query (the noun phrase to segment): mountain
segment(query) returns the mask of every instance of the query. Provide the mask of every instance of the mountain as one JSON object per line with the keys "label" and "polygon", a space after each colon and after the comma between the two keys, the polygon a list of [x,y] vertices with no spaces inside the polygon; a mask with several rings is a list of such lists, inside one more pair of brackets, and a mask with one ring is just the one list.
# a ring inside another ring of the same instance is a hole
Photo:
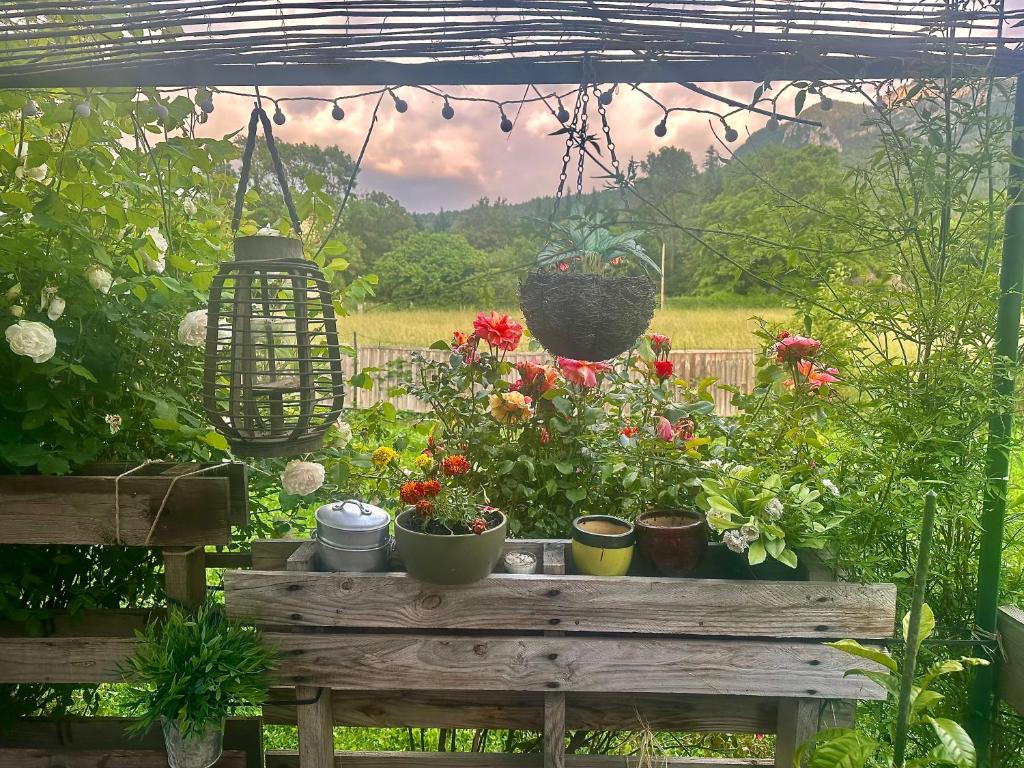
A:
{"label": "mountain", "polygon": [[738,156],[748,155],[769,144],[778,144],[790,148],[797,148],[808,145],[819,145],[833,148],[838,151],[844,165],[856,165],[866,160],[878,144],[878,132],[874,127],[865,124],[870,115],[866,106],[847,102],[833,101],[831,110],[823,111],[817,103],[803,111],[801,117],[821,123],[821,127],[783,121],[777,128],[765,127],[754,132],[736,152]]}

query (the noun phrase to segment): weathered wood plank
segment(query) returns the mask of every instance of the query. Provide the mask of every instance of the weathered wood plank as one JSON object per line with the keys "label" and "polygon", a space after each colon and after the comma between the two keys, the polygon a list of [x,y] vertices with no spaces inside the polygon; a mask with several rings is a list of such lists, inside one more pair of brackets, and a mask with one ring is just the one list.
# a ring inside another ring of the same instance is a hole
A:
{"label": "weathered wood plank", "polygon": [[206,600],[206,575],[205,552],[201,544],[192,547],[168,548],[163,550],[165,573],[165,593],[168,600],[189,607],[197,607]]}
{"label": "weathered wood plank", "polygon": [[[337,752],[334,756],[334,768],[438,768],[442,766],[456,768],[543,768],[543,756],[538,754],[476,753],[462,752]],[[657,757],[656,764],[661,768],[772,768],[774,762],[770,760],[740,760],[704,758]],[[636,764],[635,758],[604,755],[566,755],[567,768],[633,768]],[[266,768],[300,768],[299,753],[286,751],[268,751]]]}
{"label": "weathered wood plank", "polygon": [[[167,753],[163,750],[132,750],[128,748],[117,750],[112,750],[18,749],[0,748],[0,768],[100,768],[167,768]],[[225,751],[213,768],[247,768],[245,752]]]}
{"label": "weathered wood plank", "polygon": [[[12,727],[0,731],[0,747],[20,753],[12,756],[11,766],[33,765],[32,756],[27,750],[46,751],[52,762],[41,763],[48,768],[64,765],[97,767],[122,765],[167,766],[162,729],[157,725],[141,735],[128,735],[125,728],[134,721],[129,718],[100,717],[84,718],[69,717],[57,722],[41,718],[19,719]],[[224,749],[231,761],[217,766],[242,765],[246,768],[263,768],[262,724],[258,718],[228,718],[225,724]],[[92,752],[101,755],[110,755],[110,762],[92,761],[91,755],[81,756],[81,752]],[[122,762],[120,755],[122,751],[138,759],[138,762]],[[154,763],[149,757],[149,751],[159,755],[163,763]],[[245,762],[240,764],[235,762],[234,754],[244,754]]]}
{"label": "weathered wood plank", "polygon": [[[513,728],[535,730],[543,729],[543,692],[374,691],[332,690],[332,708],[335,725],[374,727],[476,728],[485,729]],[[676,730],[688,732],[773,733],[777,723],[777,699],[755,697],[654,694],[603,694],[569,693],[566,698],[566,725],[568,730],[631,730],[641,722],[656,730]],[[264,720],[271,724],[296,724],[296,707],[277,706],[264,707]],[[292,689],[280,688],[272,690],[271,699],[284,700],[294,696]]]}
{"label": "weathered wood plank", "polygon": [[816,700],[787,698],[780,701],[776,734],[775,765],[781,768],[795,768],[795,755],[801,746],[819,731],[819,720],[822,702]]}
{"label": "weathered wood plank", "polygon": [[88,683],[117,682],[122,679],[116,668],[131,654],[136,640],[125,637],[102,638],[96,637],[72,637],[68,638],[0,638],[0,683]]}
{"label": "weathered wood plank", "polygon": [[286,570],[290,572],[312,572],[316,570],[317,566],[317,544],[312,541],[306,541],[297,548],[289,557],[286,562]]}
{"label": "weathered wood plank", "polygon": [[369,690],[390,690],[398,680],[407,690],[433,690],[441,683],[446,690],[497,690],[723,694],[759,696],[884,699],[880,687],[858,676],[844,677],[850,665],[848,656],[821,644],[778,641],[568,637],[527,637],[447,635],[309,634],[267,632],[264,638],[281,651],[282,661],[272,680],[280,685],[306,685]]}
{"label": "weathered wood plank", "polygon": [[249,568],[252,564],[252,555],[250,551],[225,552],[208,551],[206,554],[206,569],[219,568]]}
{"label": "weathered wood plank", "polygon": [[449,587],[427,584],[402,574],[290,573],[258,571],[227,571],[224,575],[226,605],[229,615],[267,625],[306,627],[321,626],[374,628],[544,630],[698,635],[876,639],[891,636],[895,620],[895,585],[810,582],[762,582],[725,580],[495,574],[474,584]]}
{"label": "weathered wood plank", "polygon": [[299,546],[305,543],[306,539],[259,539],[251,542],[251,556],[250,565],[253,570],[262,571],[285,571],[287,560]]}
{"label": "weathered wood plank", "polygon": [[1024,611],[1014,606],[1000,608],[998,628],[1002,650],[1005,656],[999,668],[998,687],[1000,697],[1018,712],[1024,715]]}
{"label": "weathered wood plank", "polygon": [[[143,546],[170,482],[166,477],[126,477],[120,481],[120,508],[117,516],[114,509],[114,478],[100,476],[71,476],[58,478],[39,476],[0,476],[0,544],[47,544],[112,545],[116,543],[119,526],[121,543],[132,546]],[[190,546],[198,544],[227,544],[230,538],[231,522],[231,497],[227,478],[197,476],[183,479],[176,483],[151,539],[150,546]]]}
{"label": "weathered wood plank", "polygon": [[544,692],[543,760],[543,768],[565,768],[566,697],[564,692]]}
{"label": "weathered wood plank", "polygon": [[14,637],[25,638],[32,635],[39,637],[133,637],[135,631],[144,629],[149,621],[163,614],[163,609],[84,609],[71,613],[62,610],[43,622],[41,629],[30,631],[25,623],[6,620],[0,621],[0,637]]}
{"label": "weathered wood plank", "polygon": [[311,704],[298,704],[298,729],[299,749],[301,768],[333,768],[334,760],[333,720],[330,691],[322,688],[299,686],[295,691],[297,700],[314,700]]}

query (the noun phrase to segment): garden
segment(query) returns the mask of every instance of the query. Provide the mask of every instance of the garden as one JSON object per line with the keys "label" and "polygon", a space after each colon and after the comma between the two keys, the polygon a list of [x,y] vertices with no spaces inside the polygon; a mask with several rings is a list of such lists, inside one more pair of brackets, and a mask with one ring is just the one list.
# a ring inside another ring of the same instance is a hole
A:
{"label": "garden", "polygon": [[[1019,407],[1022,264],[1023,57],[1001,32],[1019,13],[990,6],[933,17],[927,3],[892,37],[855,31],[842,52],[798,18],[879,24],[886,3],[769,5],[760,23],[721,3],[716,24],[738,25],[729,78],[690,56],[702,14],[655,2],[650,14],[682,25],[679,36],[616,2],[559,14],[538,2],[482,20],[460,3],[443,25],[428,4],[296,4],[269,27],[256,0],[230,12],[162,1],[153,17],[118,3],[4,10],[0,28],[0,628],[0,766],[467,766],[629,766],[867,768],[1024,766],[1024,572]],[[465,211],[413,215],[365,182],[364,158],[384,117],[436,102],[441,124],[474,109],[498,109],[494,133],[513,134],[537,118],[561,153],[554,196],[519,204],[485,201]],[[675,145],[627,162],[616,140],[635,96],[663,111],[649,138],[656,148],[683,115],[699,114],[717,145],[700,168]],[[366,124],[354,152],[290,143],[275,135],[307,109]],[[732,380],[694,367],[694,353],[733,347],[744,374]],[[233,97],[244,102],[248,122],[215,139],[205,126]],[[386,366],[360,363],[360,337],[397,344]],[[375,20],[366,34],[331,26],[330,14]],[[529,86],[511,98],[449,85]],[[442,53],[434,37],[455,31],[471,40]],[[522,51],[473,47],[490,33]],[[720,86],[754,78],[740,102]],[[906,68],[876,53],[883,38]],[[273,42],[267,60],[238,63]],[[738,140],[746,118],[764,126]],[[553,59],[515,59],[537,48]],[[166,50],[183,58],[163,71]]]}

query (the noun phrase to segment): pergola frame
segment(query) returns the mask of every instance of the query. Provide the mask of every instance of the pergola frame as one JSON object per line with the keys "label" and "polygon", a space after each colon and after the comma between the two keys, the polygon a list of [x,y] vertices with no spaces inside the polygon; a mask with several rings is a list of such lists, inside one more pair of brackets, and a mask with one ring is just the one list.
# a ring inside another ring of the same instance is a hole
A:
{"label": "pergola frame", "polygon": [[[929,0],[909,4],[886,0],[667,0],[642,4],[621,0],[350,0],[231,0],[151,0],[147,3],[109,0],[0,0],[0,88],[90,88],[94,87],[508,85],[580,83],[761,82],[776,80],[838,81],[968,77],[976,73],[1017,78],[1013,154],[1021,161],[1011,165],[995,347],[999,358],[992,390],[998,404],[991,416],[975,623],[981,634],[995,633],[1013,415],[1011,407],[1021,325],[1021,295],[1024,277],[1024,57],[1014,25],[1024,19],[1024,9],[1006,9],[1002,3],[970,8]],[[983,763],[987,764],[994,685],[992,668],[979,669],[970,700],[969,725]]]}

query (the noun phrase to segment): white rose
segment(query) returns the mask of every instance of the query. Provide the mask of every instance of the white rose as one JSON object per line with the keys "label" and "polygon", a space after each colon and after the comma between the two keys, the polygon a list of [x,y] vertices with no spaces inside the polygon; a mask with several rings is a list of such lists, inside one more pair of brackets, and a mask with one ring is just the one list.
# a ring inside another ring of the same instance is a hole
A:
{"label": "white rose", "polygon": [[822,482],[823,487],[830,492],[833,496],[838,497],[842,494],[839,489],[834,482],[829,479],[823,479]]}
{"label": "white rose", "polygon": [[179,342],[188,346],[201,347],[205,345],[208,323],[208,313],[205,308],[187,313],[180,323],[177,334]]}
{"label": "white rose", "polygon": [[737,553],[743,553],[748,549],[749,545],[744,536],[737,530],[731,530],[723,534],[723,541],[730,550]]}
{"label": "white rose", "polygon": [[320,463],[294,460],[287,464],[284,471],[281,475],[282,486],[287,494],[299,496],[304,496],[314,493],[323,485],[325,478],[325,469]]}
{"label": "white rose", "polygon": [[108,294],[113,282],[112,274],[100,266],[95,265],[88,268],[85,274],[87,280],[92,288],[104,294]]}
{"label": "white rose", "polygon": [[197,207],[195,202],[190,198],[185,198],[182,203],[182,207],[186,214],[190,215],[195,215],[197,211]]}
{"label": "white rose", "polygon": [[335,423],[334,427],[336,434],[334,444],[341,448],[346,447],[351,441],[353,437],[353,432],[350,425],[343,417],[339,417]]}
{"label": "white rose", "polygon": [[166,267],[166,258],[162,253],[156,260],[143,253],[143,261],[146,269],[157,274],[162,274]]}
{"label": "white rose", "polygon": [[52,297],[55,295],[58,289],[53,286],[45,286],[41,291],[40,298],[39,311],[41,312],[46,310]]}
{"label": "white rose", "polygon": [[56,349],[56,340],[51,328],[43,323],[33,321],[19,320],[16,324],[9,326],[5,332],[5,336],[11,349],[15,354],[29,357],[36,363],[43,363],[52,358]]}
{"label": "white rose", "polygon": [[778,498],[772,498],[767,504],[765,508],[765,512],[769,519],[776,521],[780,519],[784,512],[784,506]]}
{"label": "white rose", "polygon": [[64,313],[66,306],[66,302],[61,296],[54,295],[50,301],[47,311],[48,318],[52,321],[57,321]]}
{"label": "white rose", "polygon": [[104,419],[109,428],[112,435],[116,434],[120,431],[122,424],[122,417],[117,414],[107,414]]}
{"label": "white rose", "polygon": [[161,254],[165,254],[168,249],[168,244],[166,239],[157,227],[149,227],[144,233],[152,242],[157,249]]}
{"label": "white rose", "polygon": [[753,524],[745,524],[739,529],[740,533],[747,542],[752,542],[758,539],[760,535],[760,532],[757,526]]}

